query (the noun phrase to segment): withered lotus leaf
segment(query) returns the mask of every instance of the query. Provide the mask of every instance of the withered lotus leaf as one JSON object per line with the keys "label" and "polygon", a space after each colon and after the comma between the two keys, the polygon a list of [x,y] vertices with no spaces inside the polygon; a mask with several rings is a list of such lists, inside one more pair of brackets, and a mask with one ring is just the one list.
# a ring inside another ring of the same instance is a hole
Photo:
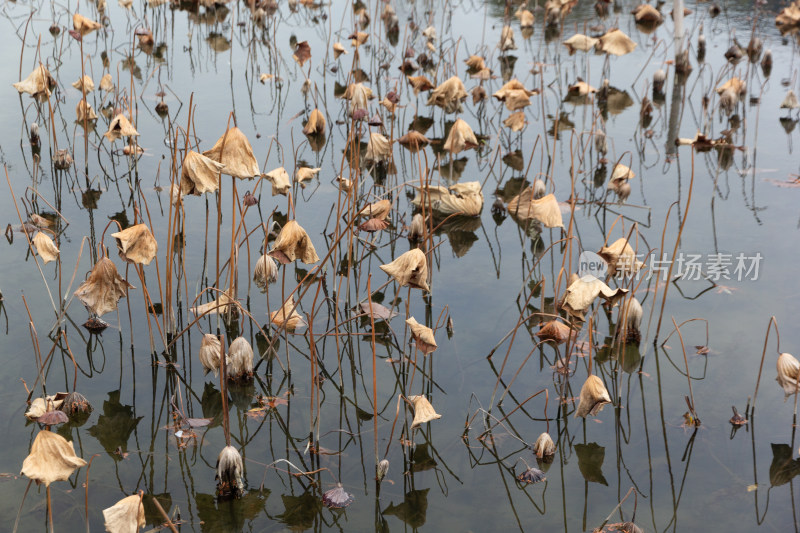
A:
{"label": "withered lotus leaf", "polygon": [[635,252],[626,238],[620,238],[610,245],[602,247],[598,254],[608,263],[609,271],[609,275],[613,276],[619,272],[626,274],[632,274],[638,272],[644,264],[637,260]]}
{"label": "withered lotus leaf", "polygon": [[515,44],[513,28],[509,25],[505,25],[501,31],[501,38],[498,46],[502,52],[513,50],[517,48]]}
{"label": "withered lotus leaf", "polygon": [[583,320],[585,311],[591,306],[595,299],[599,296],[612,303],[613,303],[629,291],[622,288],[612,289],[602,281],[592,276],[585,276],[571,283],[566,290],[563,303],[563,308],[571,315],[579,320]]}
{"label": "withered lotus leaf", "polygon": [[549,340],[561,344],[569,340],[570,336],[575,336],[575,333],[569,326],[558,320],[551,320],[543,325],[536,334],[537,337],[542,340]]}
{"label": "withered lotus leaf", "polygon": [[349,110],[351,115],[356,111],[361,110],[367,111],[368,105],[368,101],[374,97],[372,90],[362,83],[357,83],[348,85],[343,97],[351,102]]}
{"label": "withered lotus leaf", "polygon": [[144,506],[142,503],[142,497],[138,494],[134,494],[119,501],[113,506],[103,510],[106,531],[112,533],[135,533],[146,524]]}
{"label": "withered lotus leaf", "polygon": [[290,220],[282,228],[271,250],[268,255],[278,259],[281,263],[286,264],[297,259],[306,264],[312,264],[318,262],[319,258],[309,237],[305,230],[298,224],[296,220]]}
{"label": "withered lotus leaf", "polygon": [[55,261],[60,253],[58,248],[49,236],[41,232],[37,232],[32,240],[37,252],[42,258],[45,264],[51,261]]}
{"label": "withered lotus leaf", "polygon": [[80,33],[81,36],[84,36],[102,27],[100,23],[89,19],[77,13],[73,14],[73,27],[76,32]]}
{"label": "withered lotus leaf", "polygon": [[41,484],[47,486],[54,481],[67,480],[75,470],[87,464],[82,458],[76,456],[72,442],[68,441],[63,437],[53,432],[45,430],[38,433],[32,445],[30,453],[23,462],[21,474]]}
{"label": "withered lotus leaf", "polygon": [[220,292],[218,298],[204,304],[192,307],[191,310],[195,315],[216,314],[226,313],[235,309],[234,299],[230,296],[229,291]]}
{"label": "withered lotus leaf", "polygon": [[325,133],[326,125],[326,120],[323,114],[319,109],[315,108],[310,114],[303,131],[304,135],[317,135]]}
{"label": "withered lotus leaf", "polygon": [[323,495],[323,503],[326,507],[335,509],[344,508],[350,505],[354,500],[353,496],[345,491],[341,483],[337,483],[337,486],[327,491]]}
{"label": "withered lotus leaf", "polygon": [[782,32],[789,31],[792,27],[800,25],[800,2],[795,1],[785,8],[776,16],[775,22]]}
{"label": "withered lotus leaf", "polygon": [[410,83],[414,91],[414,94],[417,95],[421,92],[430,90],[434,88],[433,84],[426,76],[422,75],[421,76],[407,77],[408,82]]}
{"label": "withered lotus leaf", "polygon": [[517,17],[520,22],[520,28],[529,28],[533,27],[535,20],[534,14],[530,11],[521,6],[515,13],[516,18]]}
{"label": "withered lotus leaf", "polygon": [[240,336],[235,339],[231,344],[226,354],[226,370],[228,379],[235,380],[247,379],[252,376],[254,354],[252,346],[245,338]]}
{"label": "withered lotus leaf", "polygon": [[387,199],[382,199],[367,205],[361,212],[362,215],[373,219],[385,220],[391,211],[392,209],[392,202]]}
{"label": "withered lotus leaf", "polygon": [[238,127],[233,127],[220,137],[211,149],[203,152],[203,155],[223,165],[222,172],[233,177],[243,179],[251,179],[260,174],[259,166],[249,142],[243,132]]}
{"label": "withered lotus leaf", "polygon": [[534,187],[528,187],[510,201],[507,208],[509,213],[517,219],[523,222],[535,220],[541,222],[544,226],[549,228],[564,227],[563,223],[561,210],[555,197],[552,193],[536,199],[534,193]]}
{"label": "withered lotus leaf", "polygon": [[309,43],[307,41],[303,41],[298,43],[293,54],[293,57],[298,64],[302,67],[307,60],[311,57],[311,51]]}
{"label": "withered lotus leaf", "polygon": [[597,44],[597,48],[603,52],[617,56],[621,56],[632,52],[637,46],[625,33],[618,29],[614,29],[601,36]]}
{"label": "withered lotus leaf", "polygon": [[92,121],[98,118],[95,111],[89,103],[85,100],[80,100],[76,107],[76,120],[80,123],[87,121]]}
{"label": "withered lotus leaf", "polygon": [[155,258],[158,248],[157,243],[150,229],[144,224],[138,224],[112,234],[111,236],[117,240],[117,245],[122,259],[128,262],[147,265]]}
{"label": "withered lotus leaf", "polygon": [[69,395],[66,393],[56,393],[58,394],[48,396],[44,398],[40,397],[34,399],[24,416],[31,420],[35,420],[49,411],[58,409],[62,406],[64,399]]}
{"label": "withered lotus leaf", "polygon": [[453,76],[441,84],[432,91],[426,105],[435,105],[442,108],[447,113],[453,113],[461,110],[461,103],[467,98],[467,93],[463,83],[458,76]]}
{"label": "withered lotus leaf", "polygon": [[546,480],[545,472],[537,468],[529,467],[516,478],[522,483],[535,484]]}
{"label": "withered lotus leaf", "polygon": [[510,80],[491,96],[504,103],[509,111],[516,111],[526,106],[530,105],[530,97],[538,93],[538,91],[531,91],[527,89],[517,78]]}
{"label": "withered lotus leaf", "polygon": [[417,195],[412,201],[412,205],[419,208],[423,206],[443,215],[460,214],[468,216],[479,216],[482,210],[484,199],[481,189],[480,181],[456,183],[448,189],[441,186],[430,186],[418,190]]}
{"label": "withered lotus leaf", "polygon": [[220,175],[223,165],[218,162],[195,151],[190,150],[186,155],[183,161],[182,166],[180,187],[182,194],[190,194],[198,196],[205,193],[211,193],[216,192],[219,188]]}
{"label": "withered lotus leaf", "polygon": [[576,34],[562,43],[568,48],[570,56],[577,51],[587,51],[595,47],[599,40],[583,34]]}
{"label": "withered lotus leaf", "polygon": [[475,55],[471,55],[465,62],[467,64],[468,68],[474,71],[480,71],[486,68],[485,61],[483,57]]}
{"label": "withered lotus leaf", "polygon": [[513,113],[503,121],[503,124],[514,132],[519,132],[524,128],[527,123],[525,113],[521,111]]}
{"label": "withered lotus leaf", "polygon": [[138,132],[125,115],[120,113],[121,114],[116,115],[109,125],[108,131],[104,134],[107,139],[112,142],[123,137],[130,137],[139,136]]}
{"label": "withered lotus leaf", "polygon": [[303,185],[307,181],[311,180],[320,172],[321,168],[300,167],[296,170],[295,177],[295,181]]}
{"label": "withered lotus leaf", "polygon": [[365,32],[357,31],[359,32],[355,32],[348,37],[351,39],[351,46],[355,47],[359,46],[365,43],[369,39],[369,34]]}
{"label": "withered lotus leaf", "polygon": [[429,144],[430,140],[421,133],[415,130],[410,130],[409,132],[398,139],[399,144],[410,151],[415,153]]}
{"label": "withered lotus leaf", "polygon": [[441,418],[442,415],[436,413],[432,405],[425,396],[417,395],[419,396],[409,396],[408,400],[412,403],[414,411],[414,416],[411,428],[413,429],[433,420]]}
{"label": "withered lotus leaf", "polygon": [[217,376],[221,361],[221,343],[218,337],[212,334],[204,334],[199,352],[199,358],[204,370],[204,374],[207,374],[213,370],[215,376]]}
{"label": "withered lotus leaf", "polygon": [[551,437],[547,432],[542,432],[533,445],[533,451],[539,459],[552,456],[554,455],[556,447]]}
{"label": "withered lotus leaf", "polygon": [[386,229],[390,224],[384,220],[375,218],[371,218],[359,225],[358,228],[360,231],[364,231],[372,233]]}
{"label": "withered lotus leaf", "polygon": [[427,260],[424,253],[417,248],[415,248],[406,252],[390,263],[379,267],[396,280],[401,287],[408,285],[414,288],[418,288],[426,291],[430,290],[427,283]]}
{"label": "withered lotus leaf", "polygon": [[288,173],[284,167],[279,167],[265,174],[265,176],[272,186],[272,196],[280,195],[286,195],[291,185]]}
{"label": "withered lotus leaf", "polygon": [[335,42],[332,47],[334,52],[334,59],[338,59],[340,55],[348,53],[346,49],[344,47],[340,42]]}
{"label": "withered lotus leaf", "polygon": [[284,326],[287,331],[292,331],[306,324],[302,316],[298,312],[293,299],[289,298],[282,306],[279,310],[273,311],[270,315],[270,321],[280,327]]}
{"label": "withered lotus leaf", "polygon": [[737,77],[733,77],[727,81],[723,84],[716,88],[716,94],[721,95],[729,90],[733,91],[736,95],[744,95],[746,92],[746,83],[741,79]]}
{"label": "withered lotus leaf", "polygon": [[597,89],[582,80],[583,79],[578,78],[578,81],[574,84],[568,87],[568,93],[580,96],[585,96],[592,93],[596,93]]}
{"label": "withered lotus leaf", "polygon": [[262,255],[258,261],[254,270],[254,280],[256,284],[263,292],[269,283],[273,283],[277,278],[278,269],[274,259],[267,255]]}
{"label": "withered lotus leaf", "polygon": [[100,89],[106,92],[109,92],[115,89],[114,88],[113,79],[110,73],[106,73],[101,79],[101,81],[99,85]]}
{"label": "withered lotus leaf", "polygon": [[13,84],[13,87],[17,89],[19,93],[26,93],[37,99],[42,100],[48,99],[51,93],[51,88],[55,87],[56,83],[49,71],[40,63],[24,80]]}
{"label": "withered lotus leaf", "polygon": [[641,23],[660,24],[663,19],[662,14],[653,6],[647,3],[638,5],[632,12],[636,22]]}
{"label": "withered lotus leaf", "polygon": [[481,86],[476,86],[471,90],[472,98],[473,105],[476,105],[481,102],[487,98],[487,94],[485,89]]}
{"label": "withered lotus leaf", "polygon": [[84,75],[84,76],[71,84],[76,89],[82,92],[84,91],[89,92],[93,91],[95,89],[95,85],[92,79],[88,75]]}
{"label": "withered lotus leaf", "polygon": [[457,154],[466,149],[471,149],[479,146],[478,141],[471,127],[463,119],[458,118],[452,126],[445,142],[443,146],[444,150],[453,154]]}
{"label": "withered lotus leaf", "polygon": [[594,416],[601,411],[605,404],[611,403],[611,399],[603,382],[600,378],[594,375],[589,375],[581,389],[579,403],[575,413],[575,419],[579,416],[585,418],[588,414]]}
{"label": "withered lotus leaf", "polygon": [[435,340],[433,330],[426,326],[417,322],[414,317],[411,317],[406,320],[406,323],[410,328],[417,347],[425,355],[434,352],[438,347]]}
{"label": "withered lotus leaf", "polygon": [[370,135],[365,154],[365,161],[370,162],[385,162],[390,160],[392,156],[392,152],[391,141],[382,134],[375,132],[370,132]]}
{"label": "withered lotus leaf", "polygon": [[780,105],[780,109],[795,109],[800,107],[800,104],[796,95],[794,91],[790,89],[786,94],[783,100]]}
{"label": "withered lotus leaf", "polygon": [[800,378],[800,363],[795,357],[788,353],[781,353],[778,358],[777,363],[777,380],[779,384],[784,389],[785,397],[798,393],[798,378]]}
{"label": "withered lotus leaf", "polygon": [[121,277],[112,261],[108,257],[103,257],[96,263],[88,277],[77,289],[74,294],[87,308],[91,313],[100,316],[108,312],[116,310],[119,299],[126,296],[128,289],[134,287]]}
{"label": "withered lotus leaf", "polygon": [[619,191],[629,180],[635,178],[635,174],[628,166],[621,164],[616,164],[612,173],[612,175],[607,188],[614,191]]}

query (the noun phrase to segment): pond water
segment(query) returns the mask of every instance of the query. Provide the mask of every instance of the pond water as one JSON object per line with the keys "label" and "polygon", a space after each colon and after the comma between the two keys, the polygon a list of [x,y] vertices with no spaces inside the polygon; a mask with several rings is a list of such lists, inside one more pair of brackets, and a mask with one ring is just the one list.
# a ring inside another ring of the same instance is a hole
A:
{"label": "pond water", "polygon": [[[799,531],[793,479],[800,471],[793,421],[795,403],[776,382],[777,336],[771,331],[754,411],[738,430],[730,422],[732,404],[742,413],[752,403],[770,316],[780,329],[780,351],[798,352],[798,242],[796,110],[779,108],[788,90],[798,88],[796,42],[776,29],[777,3],[690,3],[684,26],[692,73],[675,77],[672,5],[661,6],[664,22],[655,28],[636,26],[630,1],[609,5],[603,18],[584,0],[554,26],[545,26],[545,10],[532,6],[534,27],[521,29],[517,3],[402,1],[355,3],[255,2],[211,6],[135,1],[130,4],[5,2],[0,153],[9,177],[0,207],[10,231],[0,257],[3,449],[0,453],[0,507],[7,531],[19,512],[19,532],[48,529],[45,487],[32,485],[18,472],[42,426],[24,416],[32,399],[74,388],[92,404],[93,412],[51,429],[72,442],[77,455],[88,461],[88,528],[103,530],[103,509],[142,491],[147,530],[164,526],[154,496],[181,531],[272,531],[295,530],[589,531],[604,524],[633,520],[645,531]],[[625,238],[645,263],[637,279],[606,279],[642,303],[641,342],[615,342],[620,307],[594,300],[581,323],[559,305],[582,251],[594,251]],[[284,166],[291,178],[301,166],[320,170],[304,187],[292,182],[288,195],[273,195],[270,182],[221,176],[220,195],[184,196],[179,209],[170,205],[170,184],[179,180],[186,149],[209,150],[231,124],[247,135],[262,174]],[[243,336],[256,349],[254,380],[227,384],[230,439],[243,458],[244,494],[236,500],[216,498],[215,463],[226,441],[219,379],[203,372],[199,354],[203,333]],[[422,243],[409,241],[415,191],[424,182],[432,186],[479,182],[484,200],[479,216],[432,217]],[[110,325],[98,335],[81,326],[91,315],[73,294],[104,252],[133,287],[103,319]],[[280,265],[277,280],[263,293],[251,279],[262,249],[289,218],[304,227],[321,261]],[[55,531],[85,530],[87,467],[49,487]],[[503,212],[509,201],[539,178],[556,197],[564,228],[527,223]],[[111,232],[144,221],[159,244],[156,259],[141,268],[120,258]],[[455,113],[427,103],[430,91],[415,94],[402,69],[406,57],[411,76],[426,76],[434,86],[458,75],[470,94]],[[379,268],[416,246],[426,251],[430,292],[400,286]],[[637,45],[628,55],[569,52],[562,42],[576,33],[598,36],[617,26]],[[60,259],[46,264],[31,250],[20,224],[36,213],[52,221]],[[503,124],[512,112],[492,95],[513,77],[533,91],[519,133]],[[370,130],[395,141],[414,127],[433,142],[417,154],[394,142],[387,162],[368,162]],[[594,416],[574,417],[581,389],[590,372],[602,379],[612,403]],[[143,153],[132,157],[103,135],[117,112],[133,119]],[[94,125],[75,122],[82,68],[96,83],[108,72],[115,87],[86,94],[99,117]],[[191,308],[230,286],[248,315],[198,317]],[[755,31],[775,62],[768,76],[757,61],[728,62],[724,56],[735,39],[745,47]],[[58,87],[41,103],[12,88],[42,61]],[[353,232],[353,214],[380,198],[392,201],[386,230]],[[289,334],[268,319],[298,287],[298,310],[311,325]],[[580,330],[567,344],[540,343],[535,332],[557,314]],[[443,145],[457,117],[478,134],[479,147],[450,155]],[[372,89],[365,116],[353,118],[342,92],[357,81]],[[436,351],[426,356],[415,346],[406,317],[435,329]],[[441,417],[411,429],[414,411],[405,398],[424,394]],[[746,83],[746,93],[726,112],[715,89],[735,76]],[[626,200],[608,188],[617,161],[633,171]],[[557,446],[552,461],[538,464],[531,445],[547,430]],[[328,509],[322,495],[339,483],[355,500],[344,509]],[[79,41],[69,34],[76,11],[103,25]],[[327,121],[326,135],[306,137],[301,130],[315,107]],[[710,149],[674,142],[700,133],[728,144]],[[371,299],[397,312],[388,322],[357,307]],[[545,481],[528,485],[516,479],[528,466],[544,469]],[[481,55],[492,74],[472,75],[464,61]],[[67,149],[75,161],[65,171],[54,168],[56,149]],[[567,94],[579,78],[601,91],[582,97]],[[663,95],[653,95],[652,76],[661,68],[667,72]],[[503,51],[499,45],[505,24],[511,27],[516,48]],[[38,123],[41,151],[33,150],[27,132]],[[375,463],[386,458],[391,466],[378,486]],[[293,58],[304,40],[311,50],[303,66]],[[380,102],[392,91],[399,97],[393,114]],[[350,195],[339,189],[339,175],[357,184]],[[594,140],[603,130],[608,153],[598,153]],[[701,423],[687,423],[687,397]],[[475,104],[472,89],[481,86],[488,98]],[[693,280],[686,262],[691,258],[702,267]],[[704,59],[697,56],[699,34],[707,41]],[[359,47],[350,36],[358,30],[369,36]],[[192,429],[189,418],[211,419]],[[245,191],[258,201],[245,209]],[[348,52],[335,58],[334,42]],[[377,112],[383,126],[367,124]]]}

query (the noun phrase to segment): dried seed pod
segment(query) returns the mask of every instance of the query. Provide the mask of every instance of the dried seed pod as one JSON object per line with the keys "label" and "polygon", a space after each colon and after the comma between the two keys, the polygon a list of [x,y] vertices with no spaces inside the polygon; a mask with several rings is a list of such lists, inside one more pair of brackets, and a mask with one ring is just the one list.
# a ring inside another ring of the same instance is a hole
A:
{"label": "dried seed pod", "polygon": [[785,394],[785,398],[793,394],[796,394],[798,390],[798,377],[800,377],[800,363],[795,357],[788,353],[781,353],[777,361],[777,380],[779,384],[784,390]]}
{"label": "dried seed pod", "polygon": [[388,471],[389,467],[389,461],[385,459],[379,462],[376,466],[376,479],[380,482],[384,479]]}
{"label": "dried seed pod", "polygon": [[421,240],[424,233],[424,228],[425,224],[423,216],[419,212],[413,216],[409,230],[409,239],[416,241]]}
{"label": "dried seed pod", "polygon": [[243,462],[240,454],[238,450],[232,446],[227,446],[221,450],[217,460],[216,469],[217,495],[220,497],[238,497],[244,492],[244,485],[242,480],[243,470]]}
{"label": "dried seed pod", "polygon": [[533,484],[538,483],[546,480],[545,473],[541,470],[537,468],[531,468],[529,467],[516,478],[522,483]]}
{"label": "dried seed pod", "polygon": [[600,378],[594,375],[590,375],[586,380],[581,390],[579,404],[574,415],[576,419],[579,416],[584,418],[590,414],[594,416],[601,411],[605,404],[611,403],[611,399],[605,386]]}
{"label": "dried seed pod", "polygon": [[60,410],[70,415],[74,415],[80,413],[90,413],[93,409],[89,402],[81,393],[73,392],[66,396],[63,401]]}
{"label": "dried seed pod", "polygon": [[254,280],[256,284],[262,291],[266,289],[267,285],[272,283],[277,279],[278,269],[277,265],[274,259],[267,255],[262,255],[256,265],[254,272]]}
{"label": "dried seed pod", "polygon": [[245,338],[240,336],[235,339],[230,345],[226,357],[226,370],[228,379],[235,381],[252,378],[254,353],[251,345]]}
{"label": "dried seed pod", "polygon": [[221,362],[221,343],[218,337],[212,334],[205,334],[202,339],[199,354],[199,358],[204,370],[204,374],[207,374],[213,370],[215,378],[217,376]]}
{"label": "dried seed pod", "polygon": [[666,79],[666,74],[663,69],[659,69],[654,73],[653,80],[653,94],[662,94],[664,87]]}
{"label": "dried seed pod", "polygon": [[69,169],[73,162],[71,155],[67,149],[62,149],[56,151],[53,156],[53,165],[55,169],[60,170],[65,170]]}

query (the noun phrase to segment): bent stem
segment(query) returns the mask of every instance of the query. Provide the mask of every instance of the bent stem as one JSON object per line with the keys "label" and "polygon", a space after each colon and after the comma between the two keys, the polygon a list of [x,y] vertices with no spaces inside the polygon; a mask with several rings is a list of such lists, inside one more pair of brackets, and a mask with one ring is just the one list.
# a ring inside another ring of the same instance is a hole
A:
{"label": "bent stem", "polygon": [[750,403],[749,400],[745,412],[745,417],[750,417],[754,413],[756,400],[762,373],[769,336],[770,328],[773,325],[776,332],[777,340],[777,350],[780,355],[780,338],[777,321],[774,315],[769,318],[769,320],[763,346],[761,360],[752,403],[752,413],[750,410]]}

